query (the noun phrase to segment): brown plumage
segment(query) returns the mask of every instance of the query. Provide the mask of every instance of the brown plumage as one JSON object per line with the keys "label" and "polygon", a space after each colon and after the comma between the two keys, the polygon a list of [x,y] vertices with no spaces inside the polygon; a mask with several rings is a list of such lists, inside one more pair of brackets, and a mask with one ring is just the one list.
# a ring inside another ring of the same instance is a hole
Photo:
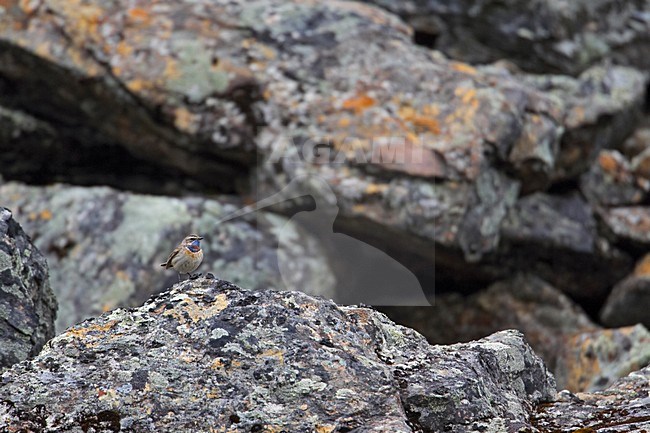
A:
{"label": "brown plumage", "polygon": [[188,274],[192,278],[191,272],[195,271],[201,263],[203,258],[203,252],[200,245],[200,241],[204,238],[195,234],[191,234],[183,239],[183,240],[170,254],[166,262],[160,265],[166,269],[172,268],[178,272],[180,281],[180,274]]}

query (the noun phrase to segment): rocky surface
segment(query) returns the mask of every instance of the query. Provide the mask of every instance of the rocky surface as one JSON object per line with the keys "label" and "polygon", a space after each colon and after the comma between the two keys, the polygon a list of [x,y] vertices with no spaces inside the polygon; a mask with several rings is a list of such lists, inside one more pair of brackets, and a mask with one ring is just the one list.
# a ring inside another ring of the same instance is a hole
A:
{"label": "rocky surface", "polygon": [[[58,181],[83,185],[109,185],[126,191],[180,196],[196,193],[194,198],[162,198],[99,189],[45,188],[41,191],[14,184],[0,198],[16,204],[52,262],[54,282],[75,274],[61,327],[118,305],[135,305],[174,280],[174,273],[162,274],[155,265],[194,224],[214,231],[212,222],[235,208],[293,186],[295,195],[312,196],[276,206],[274,212],[301,211],[293,221],[324,234],[366,242],[399,261],[400,289],[407,280],[430,298],[440,289],[469,295],[522,271],[542,278],[595,314],[609,296],[601,317],[610,324],[632,300],[648,305],[633,276],[633,264],[648,248],[650,169],[647,108],[648,1],[504,2],[374,2],[403,16],[415,31],[396,16],[370,5],[352,2],[184,0],[180,1],[5,0],[0,7],[0,172],[4,178],[40,185]],[[264,214],[260,221],[238,220],[218,228],[207,247],[215,253],[203,267],[251,288],[294,287],[330,296],[334,280],[344,303],[361,303],[352,289],[381,292],[375,284],[364,284],[353,252],[345,254],[327,239],[291,228],[282,239],[301,239],[275,270],[273,235],[288,220]],[[542,289],[528,300],[504,293],[473,317],[486,319],[483,331],[525,325],[551,365],[558,365],[556,350],[568,341],[597,342],[602,338],[618,348],[643,340],[643,332],[613,331],[610,337],[567,300]],[[435,32],[437,45],[451,55],[461,45],[476,54],[479,45],[491,60],[505,57],[536,73],[523,72],[508,61],[474,67],[412,43]],[[601,379],[562,379],[583,386],[602,386],[614,377],[606,367]],[[501,321],[500,301],[541,313],[515,312]],[[616,361],[626,365],[629,352],[616,350]],[[541,311],[561,320],[554,325]],[[383,261],[365,273],[385,268]],[[432,33],[431,21],[442,25]]]}
{"label": "rocky surface", "polygon": [[54,322],[57,310],[57,303],[49,284],[47,264],[43,255],[32,243],[8,209],[0,206],[0,370],[37,354],[45,343],[54,335]]}
{"label": "rocky surface", "polygon": [[650,52],[650,7],[646,0],[576,0],[569,2],[553,0],[540,0],[533,2],[518,0],[497,1],[493,0],[420,1],[414,0],[395,2],[388,0],[362,0],[375,4],[399,15],[419,32],[415,41],[440,50],[452,57],[472,63],[484,63],[506,58],[523,68],[539,72],[557,72],[577,74],[595,63],[608,60],[645,69],[649,67],[648,60]]}
{"label": "rocky surface", "polygon": [[459,341],[468,341],[481,338],[503,329],[517,329],[523,333],[527,341],[555,375],[559,389],[568,389],[575,392],[602,390],[621,377],[650,363],[650,333],[642,326],[614,329],[603,329],[592,321],[579,306],[556,288],[535,276],[529,275],[518,275],[513,278],[495,283],[488,288],[468,297],[443,293],[436,296],[432,307],[407,308],[399,307],[383,307],[382,311],[395,321],[418,330],[433,344],[449,344]]}
{"label": "rocky surface", "polygon": [[534,426],[543,432],[553,432],[566,433],[580,431],[588,432],[601,430],[614,433],[623,432],[641,432],[650,430],[650,417],[648,410],[650,399],[648,392],[650,385],[650,366],[621,379],[616,384],[604,391],[590,394],[584,393],[574,395],[570,393],[560,393],[560,398],[556,402],[540,406],[533,419]]}
{"label": "rocky surface", "polygon": [[[38,247],[46,256],[51,269],[50,280],[61,307],[56,324],[59,332],[84,319],[118,307],[140,305],[151,296],[179,279],[175,272],[162,270],[159,265],[187,234],[197,232],[204,236],[205,258],[198,272],[210,272],[254,289],[305,287],[313,287],[313,294],[334,298],[335,281],[318,243],[301,228],[281,217],[272,214],[262,213],[219,224],[219,219],[237,208],[238,202],[234,197],[218,199],[158,197],[120,192],[104,187],[87,188],[59,185],[48,187],[30,187],[11,182],[0,185],[0,199],[5,206],[10,206]],[[283,243],[282,248],[278,248],[278,235],[293,237],[294,241]],[[291,271],[281,272],[277,258],[283,263],[291,263]]]}
{"label": "rocky surface", "polygon": [[611,207],[641,204],[644,200],[650,187],[649,178],[637,176],[628,158],[617,150],[604,150],[599,153],[597,161],[591,166],[589,171],[580,177],[580,189],[588,200],[598,209],[600,206]]}
{"label": "rocky surface", "polygon": [[[407,257],[422,278],[433,278],[432,262],[444,278],[463,277],[465,285],[508,276],[512,267],[535,271],[534,261],[494,267],[494,262],[510,262],[537,249],[536,239],[519,244],[530,247],[498,254],[502,223],[520,193],[546,189],[552,182],[570,180],[587,170],[600,149],[612,147],[635,129],[644,100],[645,76],[631,68],[597,65],[577,77],[525,75],[495,65],[477,69],[412,45],[410,29],[394,16],[375,8],[351,2],[317,3],[268,1],[250,2],[163,2],[158,4],[90,1],[76,8],[74,3],[53,0],[33,5],[10,0],[0,17],[0,42],[5,47],[0,65],[0,83],[9,91],[1,105],[47,123],[59,139],[52,145],[58,154],[104,154],[107,161],[96,170],[98,181],[122,185],[118,160],[135,167],[147,178],[157,172],[172,184],[190,180],[189,189],[245,190],[249,175],[261,196],[274,192],[302,174],[325,180],[338,201],[341,230],[365,240],[393,245],[397,255]],[[567,279],[586,292],[600,294],[626,273],[626,263],[597,236],[591,251],[577,253],[589,268],[605,274],[594,277],[567,266]],[[40,173],[37,163],[19,173],[16,168],[6,170],[14,178],[37,182],[32,173]],[[47,90],[43,85],[58,88],[45,105],[35,103]],[[5,146],[9,158],[19,159],[15,146]],[[547,238],[562,238],[549,227]],[[61,166],[72,165],[64,157]],[[563,280],[553,282],[564,289]]]}
{"label": "rocky surface", "polygon": [[181,283],[136,309],[117,310],[81,324],[52,339],[38,357],[3,374],[0,384],[0,428],[15,430],[39,427],[57,433],[83,430],[194,431],[320,431],[324,432],[361,430],[371,432],[449,431],[453,432],[496,431],[526,427],[532,405],[553,398],[555,391],[552,377],[517,331],[500,332],[480,341],[450,346],[430,346],[420,334],[390,322],[384,315],[368,308],[343,307],[296,292],[248,292],[224,281],[203,278]]}
{"label": "rocky surface", "polygon": [[638,370],[650,364],[650,332],[641,324],[635,326],[612,329],[602,329],[574,334],[565,334],[557,349],[559,353],[557,357],[554,371],[559,387],[576,392],[590,392],[602,390],[613,384],[616,380],[630,373]]}

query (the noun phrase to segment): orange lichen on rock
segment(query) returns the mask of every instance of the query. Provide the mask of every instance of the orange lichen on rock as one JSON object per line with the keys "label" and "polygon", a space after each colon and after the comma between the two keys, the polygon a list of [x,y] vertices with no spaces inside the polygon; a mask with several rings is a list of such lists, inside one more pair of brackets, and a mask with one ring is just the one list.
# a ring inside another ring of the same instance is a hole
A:
{"label": "orange lichen on rock", "polygon": [[104,333],[108,331],[114,327],[118,321],[113,320],[106,323],[98,325],[88,325],[84,327],[74,327],[65,332],[65,334],[76,338],[82,339],[86,339],[89,334],[92,335],[99,333]]}
{"label": "orange lichen on rock", "polygon": [[164,78],[168,80],[172,80],[180,78],[182,74],[178,67],[177,62],[171,58],[166,58],[165,61],[165,68],[163,72]]}
{"label": "orange lichen on rock", "polygon": [[139,8],[135,7],[137,8],[132,8],[128,10],[127,14],[130,19],[137,22],[144,23],[148,22],[150,20],[150,16],[148,12],[141,8]]}
{"label": "orange lichen on rock", "polygon": [[98,29],[99,25],[103,22],[106,11],[100,7],[95,5],[85,4],[78,0],[74,1],[59,2],[62,10],[68,19],[74,20],[74,26],[71,27],[73,33],[78,39],[81,47],[85,40],[89,39],[97,41],[100,37]]}
{"label": "orange lichen on rock", "polygon": [[476,89],[470,88],[458,87],[460,88],[455,89],[455,96],[460,97],[463,104],[469,104],[473,107],[478,107],[478,101],[476,98]]}
{"label": "orange lichen on rock", "polygon": [[359,214],[363,214],[366,212],[367,208],[364,204],[354,204],[352,208],[353,213]]}
{"label": "orange lichen on rock", "polygon": [[475,115],[479,107],[480,103],[477,97],[476,89],[465,87],[459,87],[455,89],[454,93],[457,98],[460,98],[461,102],[453,112],[446,116],[445,121],[446,124],[458,123],[464,126],[469,126],[470,128],[474,128]]}
{"label": "orange lichen on rock", "polygon": [[602,152],[598,158],[598,162],[601,168],[608,174],[613,175],[617,173],[620,165],[618,160],[610,153]]}
{"label": "orange lichen on rock", "polygon": [[214,359],[210,365],[210,368],[214,370],[217,370],[225,368],[226,364],[224,362],[222,358],[217,357],[217,358]]}
{"label": "orange lichen on rock", "polygon": [[146,88],[150,87],[146,81],[141,79],[134,79],[126,82],[126,85],[129,90],[133,92],[139,92]]}
{"label": "orange lichen on rock", "polygon": [[273,348],[269,349],[268,349],[260,354],[261,357],[269,358],[273,358],[277,359],[280,364],[284,364],[284,352],[278,349]]}
{"label": "orange lichen on rock", "polygon": [[569,373],[567,382],[565,387],[574,392],[585,388],[590,378],[594,377],[601,372],[600,362],[597,357],[584,355],[592,350],[593,340],[581,334],[568,339],[567,347],[577,347],[580,349],[575,352],[577,356],[567,359],[568,369]]}
{"label": "orange lichen on rock", "polygon": [[219,294],[215,299],[215,301],[208,305],[197,305],[192,298],[187,297],[173,309],[167,310],[162,314],[166,316],[171,316],[177,319],[182,324],[188,323],[188,317],[193,323],[210,318],[218,314],[226,308],[229,303],[225,294]]}
{"label": "orange lichen on rock", "polygon": [[650,254],[646,254],[636,265],[634,271],[634,275],[638,277],[650,277]]}
{"label": "orange lichen on rock", "polygon": [[430,132],[434,134],[440,134],[440,125],[438,120],[430,114],[426,113],[420,114],[411,106],[400,107],[398,114],[403,120],[411,123],[416,128],[417,132]]}
{"label": "orange lichen on rock", "polygon": [[372,106],[376,105],[377,101],[373,98],[365,94],[360,94],[352,98],[347,99],[343,101],[342,106],[344,109],[353,111],[357,114],[361,113]]}
{"label": "orange lichen on rock", "polygon": [[52,218],[52,214],[51,211],[47,210],[43,210],[37,213],[35,212],[30,212],[28,216],[28,219],[32,221],[39,219],[41,220],[48,221]]}
{"label": "orange lichen on rock", "polygon": [[372,183],[368,185],[367,185],[365,189],[365,193],[369,195],[373,195],[378,194],[385,192],[388,187],[388,185],[384,184],[378,184]]}
{"label": "orange lichen on rock", "polygon": [[[19,0],[19,7],[25,14],[30,15],[33,13],[41,6],[42,2],[38,1],[28,0]],[[0,0],[0,6],[6,8],[10,6],[15,2],[11,1],[4,1]]]}
{"label": "orange lichen on rock", "polygon": [[338,126],[342,128],[346,128],[350,126],[351,122],[350,118],[348,117],[343,117],[338,120]]}
{"label": "orange lichen on rock", "polygon": [[134,50],[132,46],[130,44],[123,40],[124,41],[120,41],[117,45],[116,50],[119,55],[123,57],[127,57],[131,55],[132,54]]}
{"label": "orange lichen on rock", "polygon": [[179,130],[192,133],[195,133],[198,127],[196,120],[196,116],[185,107],[179,107],[174,110],[174,124]]}
{"label": "orange lichen on rock", "polygon": [[585,108],[581,106],[576,106],[569,110],[566,116],[566,127],[573,128],[577,127],[582,124],[585,120]]}
{"label": "orange lichen on rock", "polygon": [[477,73],[477,69],[465,63],[453,62],[451,66],[456,71],[470,75],[476,75]]}
{"label": "orange lichen on rock", "polygon": [[254,38],[245,38],[241,43],[242,48],[247,50],[251,50],[256,49],[266,60],[273,60],[277,58],[277,51],[273,48],[265,44]]}

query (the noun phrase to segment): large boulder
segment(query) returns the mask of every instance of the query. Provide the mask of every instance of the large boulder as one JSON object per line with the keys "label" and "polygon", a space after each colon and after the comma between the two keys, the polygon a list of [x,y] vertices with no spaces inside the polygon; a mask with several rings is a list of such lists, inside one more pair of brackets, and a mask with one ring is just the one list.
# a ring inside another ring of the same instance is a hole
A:
{"label": "large boulder", "polygon": [[54,336],[54,322],[57,310],[57,304],[48,280],[48,267],[44,256],[33,244],[7,208],[0,207],[0,370],[37,354],[45,343]]}
{"label": "large boulder", "polygon": [[176,198],[134,194],[103,187],[86,188],[62,185],[35,187],[9,182],[0,185],[0,195],[4,204],[12,207],[39,248],[46,256],[50,265],[50,281],[59,301],[60,313],[55,324],[59,332],[80,321],[118,307],[140,305],[151,296],[179,280],[176,271],[166,271],[159,266],[173,249],[187,234],[195,232],[203,235],[204,260],[198,272],[210,272],[254,289],[274,288],[278,290],[307,287],[316,295],[334,298],[335,278],[317,241],[294,223],[274,214],[260,213],[218,224],[221,217],[237,209],[242,203],[234,197],[223,196],[213,199],[194,197]]}
{"label": "large boulder", "polygon": [[425,1],[409,0],[396,2],[388,0],[362,0],[382,7],[399,15],[416,30],[416,42],[441,50],[452,57],[465,61],[483,63],[506,58],[526,69],[541,72],[560,72],[572,74],[578,73],[595,63],[606,60],[647,69],[650,50],[650,7],[645,0],[575,0],[568,2],[552,0],[540,0],[532,2],[523,0],[486,0]]}
{"label": "large boulder", "polygon": [[[125,176],[109,176],[121,160],[147,175],[159,172],[162,179],[191,180],[199,189],[258,190],[264,196],[301,177],[324,179],[340,207],[340,229],[375,244],[390,245],[396,256],[407,257],[423,278],[433,277],[433,263],[441,275],[471,283],[505,277],[515,267],[531,270],[535,262],[518,263],[515,256],[528,255],[528,249],[515,250],[504,257],[498,254],[502,223],[521,192],[544,190],[553,182],[577,179],[602,148],[612,147],[633,130],[644,102],[645,76],[625,66],[596,66],[577,77],[526,75],[497,66],[474,68],[413,45],[411,29],[394,16],[373,7],[353,2],[215,1],[166,1],[157,5],[91,1],[79,5],[60,0],[35,5],[9,0],[0,14],[0,86],[13,91],[3,93],[1,105],[49,124],[57,139],[47,143],[62,155],[106,154],[96,171],[98,180],[123,187]],[[625,266],[598,236],[593,241],[607,251],[570,251],[567,259],[581,258],[588,268],[603,272],[595,277],[570,268],[566,280],[600,295]],[[74,160],[59,158],[56,179]],[[6,154],[21,155],[17,147],[0,142]],[[11,177],[20,177],[17,167],[10,168]],[[48,94],[47,103],[39,103],[43,94]],[[27,164],[25,171],[34,172],[34,165]]]}
{"label": "large boulder", "polygon": [[371,308],[344,307],[297,292],[250,292],[220,280],[203,278],[180,283],[136,309],[114,311],[78,325],[53,339],[35,360],[20,364],[4,374],[0,386],[0,428],[12,430],[43,428],[51,432],[101,431],[105,430],[160,431],[343,431],[390,432],[435,431],[468,432],[515,430],[527,427],[532,406],[555,397],[554,380],[517,331],[504,331],[478,341],[450,346],[430,346],[419,333],[395,324]]}

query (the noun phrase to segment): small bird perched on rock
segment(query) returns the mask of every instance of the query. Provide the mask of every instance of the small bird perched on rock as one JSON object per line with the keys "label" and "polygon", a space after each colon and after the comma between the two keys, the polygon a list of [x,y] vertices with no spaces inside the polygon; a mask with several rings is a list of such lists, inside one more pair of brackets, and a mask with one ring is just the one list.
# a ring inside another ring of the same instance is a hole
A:
{"label": "small bird perched on rock", "polygon": [[203,260],[203,252],[199,242],[204,238],[195,234],[190,234],[189,236],[185,237],[181,243],[175,248],[169,256],[166,262],[160,265],[166,269],[172,268],[178,272],[180,282],[181,274],[188,274],[190,279],[194,279],[202,274],[191,275],[191,273],[197,269]]}

